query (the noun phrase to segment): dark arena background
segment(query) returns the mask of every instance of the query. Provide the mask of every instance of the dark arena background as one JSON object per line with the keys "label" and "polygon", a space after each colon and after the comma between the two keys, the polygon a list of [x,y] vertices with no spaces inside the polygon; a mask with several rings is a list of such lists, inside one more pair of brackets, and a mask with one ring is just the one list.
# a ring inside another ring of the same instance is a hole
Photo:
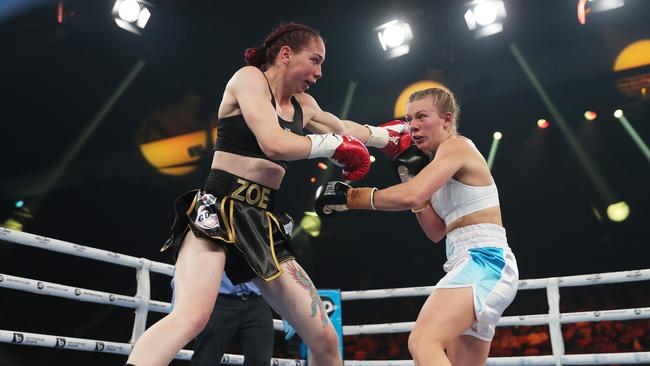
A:
{"label": "dark arena background", "polygon": [[[170,262],[158,250],[168,235],[173,217],[172,203],[180,193],[202,186],[210,167],[215,116],[226,82],[244,63],[243,50],[260,45],[265,35],[282,22],[298,21],[319,29],[327,43],[323,77],[310,91],[325,111],[372,126],[404,115],[397,98],[412,85],[442,84],[455,92],[461,103],[460,133],[472,139],[489,162],[499,190],[504,225],[523,280],[628,271],[650,279],[650,149],[650,0],[506,0],[491,26],[482,17],[470,31],[464,16],[476,4],[463,0],[291,1],[277,2],[196,0],[149,0],[150,17],[145,27],[118,20],[114,0],[0,0],[1,173],[0,178],[0,240],[13,230],[159,262]],[[345,212],[322,222],[311,215],[316,188],[331,179],[341,179],[340,170],[325,159],[291,162],[280,195],[281,206],[295,218],[294,243],[301,264],[307,269],[318,288],[344,291],[432,286],[444,275],[445,246],[428,241],[411,212]],[[561,324],[565,355],[636,352],[636,363],[650,364],[650,288],[647,281],[560,288],[560,313],[634,309],[638,318]],[[133,309],[23,291],[0,287],[0,330],[129,343],[134,319]],[[11,276],[130,296],[136,295],[135,269],[4,241],[0,245],[0,286]],[[11,340],[0,342],[0,366],[37,365],[121,365],[127,360],[124,354],[29,346]],[[343,301],[343,325],[414,322],[425,296],[354,301]],[[548,324],[498,327],[489,358],[552,355],[551,332]],[[344,360],[412,360],[407,347],[408,331],[343,336]],[[546,290],[521,291],[504,315],[550,314]],[[385,187],[398,183],[388,157],[371,148],[375,159],[368,176],[353,185]],[[383,48],[378,35],[392,19],[409,23],[408,46]],[[151,299],[170,302],[169,276],[151,273]],[[276,331],[274,357],[299,359],[297,345]],[[162,317],[160,312],[149,312],[148,326]],[[239,353],[237,343],[228,351]]]}

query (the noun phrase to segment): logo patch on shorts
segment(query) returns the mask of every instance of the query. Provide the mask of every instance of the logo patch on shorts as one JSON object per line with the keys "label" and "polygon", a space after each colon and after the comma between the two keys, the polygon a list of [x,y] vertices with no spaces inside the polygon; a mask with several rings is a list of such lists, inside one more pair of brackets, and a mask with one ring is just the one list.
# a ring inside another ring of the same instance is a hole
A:
{"label": "logo patch on shorts", "polygon": [[293,227],[293,222],[289,222],[289,223],[283,225],[284,229],[286,235],[290,236],[292,235]]}
{"label": "logo patch on shorts", "polygon": [[220,225],[217,213],[211,211],[208,206],[203,205],[198,208],[195,223],[198,227],[206,229],[211,229],[218,228]]}
{"label": "logo patch on shorts", "polygon": [[205,193],[201,195],[199,199],[203,205],[211,205],[216,203],[217,201],[216,196],[215,198],[212,194],[206,193]]}

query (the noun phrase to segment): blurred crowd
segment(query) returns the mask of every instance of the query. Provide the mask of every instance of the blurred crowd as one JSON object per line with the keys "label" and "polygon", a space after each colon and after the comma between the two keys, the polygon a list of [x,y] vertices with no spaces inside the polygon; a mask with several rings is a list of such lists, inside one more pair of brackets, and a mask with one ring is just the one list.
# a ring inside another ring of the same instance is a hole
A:
{"label": "blurred crowd", "polygon": [[[584,322],[564,325],[562,328],[566,354],[633,352],[639,352],[650,351],[650,319],[616,322],[607,321],[601,322]],[[499,327],[493,340],[490,355],[492,357],[552,355],[549,331],[547,326],[519,326],[517,327]],[[408,333],[396,334],[344,336],[344,358],[356,360],[374,360],[411,359],[407,347]]]}

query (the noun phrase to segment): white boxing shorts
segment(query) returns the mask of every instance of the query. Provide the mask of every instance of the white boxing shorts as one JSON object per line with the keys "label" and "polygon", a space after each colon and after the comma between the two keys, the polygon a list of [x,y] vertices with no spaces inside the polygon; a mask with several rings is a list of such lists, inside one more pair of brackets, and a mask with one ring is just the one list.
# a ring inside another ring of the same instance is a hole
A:
{"label": "white boxing shorts", "polygon": [[506,307],[513,301],[518,288],[518,270],[515,257],[508,245],[504,227],[492,224],[476,224],[456,229],[447,234],[446,243],[447,261],[443,267],[447,274],[436,284],[435,288],[453,288],[472,287],[473,291],[476,322],[463,333],[489,342],[493,338],[496,325]]}

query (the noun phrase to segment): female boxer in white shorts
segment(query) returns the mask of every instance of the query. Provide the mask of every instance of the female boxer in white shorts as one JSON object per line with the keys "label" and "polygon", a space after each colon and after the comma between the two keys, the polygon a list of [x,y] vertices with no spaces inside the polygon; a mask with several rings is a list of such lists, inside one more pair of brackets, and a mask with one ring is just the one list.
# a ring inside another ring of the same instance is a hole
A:
{"label": "female boxer in white shorts", "polygon": [[[458,105],[452,93],[442,87],[417,91],[410,96],[407,106],[407,118],[410,134],[417,148],[428,155],[422,169],[412,169],[401,174],[403,183],[381,190],[374,188],[352,188],[343,182],[330,182],[317,199],[317,211],[323,215],[347,209],[364,209],[392,211],[410,209],[415,212],[419,223],[429,239],[437,243],[446,236],[447,261],[443,267],[447,273],[437,284],[421,310],[409,339],[408,346],[416,365],[485,365],[495,327],[504,310],[513,300],[517,291],[518,271],[515,258],[509,247],[502,223],[497,188],[485,160],[470,140],[457,133]],[[416,160],[417,156],[402,157],[406,168]],[[413,153],[410,148],[401,155]]]}

